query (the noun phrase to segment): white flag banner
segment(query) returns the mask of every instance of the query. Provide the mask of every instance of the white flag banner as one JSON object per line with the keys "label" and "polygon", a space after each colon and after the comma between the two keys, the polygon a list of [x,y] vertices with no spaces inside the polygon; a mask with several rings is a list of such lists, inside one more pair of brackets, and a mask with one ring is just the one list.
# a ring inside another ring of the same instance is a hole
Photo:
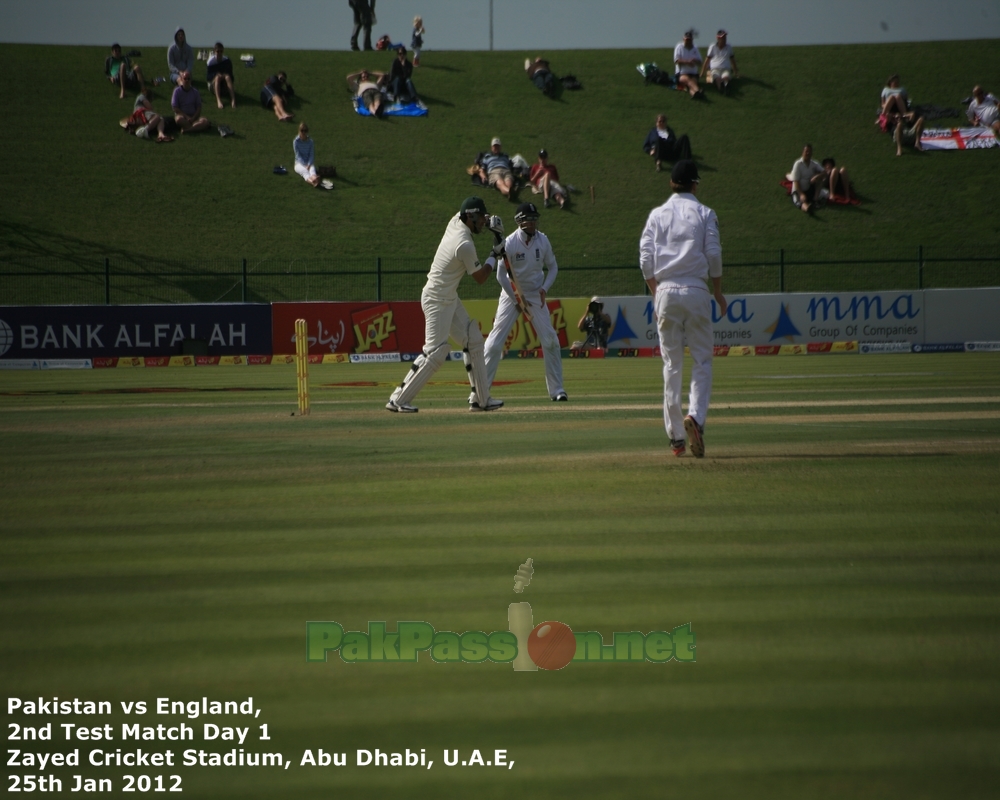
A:
{"label": "white flag banner", "polygon": [[980,127],[973,127],[969,128],[935,129],[925,129],[921,136],[921,145],[924,150],[958,150],[988,148],[998,145],[997,137],[991,129]]}

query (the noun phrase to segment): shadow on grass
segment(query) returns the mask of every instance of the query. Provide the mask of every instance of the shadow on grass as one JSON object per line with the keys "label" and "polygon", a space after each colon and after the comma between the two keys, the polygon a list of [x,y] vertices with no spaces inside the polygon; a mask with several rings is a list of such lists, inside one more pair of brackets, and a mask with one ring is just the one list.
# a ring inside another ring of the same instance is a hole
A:
{"label": "shadow on grass", "polygon": [[733,98],[742,96],[744,86],[753,86],[772,91],[776,91],[776,86],[765,81],[753,78],[742,76],[733,80],[730,84],[728,95]]}
{"label": "shadow on grass", "polygon": [[449,72],[456,73],[461,73],[465,71],[459,68],[447,65],[423,64],[416,69],[424,70],[423,69]]}
{"label": "shadow on grass", "polygon": [[63,279],[72,278],[63,271],[67,265],[73,265],[84,275],[103,281],[105,276],[105,258],[109,261],[112,294],[117,302],[215,302],[239,300],[242,277],[242,259],[234,258],[219,261],[214,272],[206,270],[204,261],[195,265],[79,238],[21,223],[0,221],[0,260],[11,262],[20,269],[28,269],[40,279],[57,273]]}
{"label": "shadow on grass", "polygon": [[454,107],[454,104],[445,100],[438,99],[424,94],[419,95],[421,101],[426,105],[430,106],[435,105],[435,106]]}

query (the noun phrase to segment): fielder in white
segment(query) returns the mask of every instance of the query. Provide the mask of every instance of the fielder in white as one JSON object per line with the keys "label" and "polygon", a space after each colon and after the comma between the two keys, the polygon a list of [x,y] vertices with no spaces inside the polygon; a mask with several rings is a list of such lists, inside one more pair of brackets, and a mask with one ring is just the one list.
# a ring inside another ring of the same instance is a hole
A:
{"label": "fielder in white", "polygon": [[[563,387],[560,345],[557,333],[553,327],[546,303],[546,297],[558,273],[558,267],[548,238],[537,230],[538,209],[532,202],[519,204],[515,217],[518,229],[505,239],[504,245],[514,278],[532,317],[531,322],[542,344],[548,394],[553,401],[567,401],[567,395]],[[493,326],[485,345],[487,376],[491,386],[503,356],[504,344],[522,309],[518,306],[511,283],[503,264],[498,264],[497,278],[503,288]]]}
{"label": "fielder in white", "polygon": [[[419,410],[410,403],[446,359],[450,351],[449,334],[463,349],[463,356],[473,392],[469,407],[473,411],[490,411],[503,407],[503,402],[489,397],[490,382],[487,376],[484,355],[484,340],[476,321],[472,320],[459,299],[457,289],[463,276],[469,273],[479,285],[487,280],[503,247],[503,223],[499,216],[488,217],[484,201],[478,197],[469,197],[463,202],[460,212],[452,218],[438,247],[421,296],[421,304],[425,319],[425,345],[402,383],[392,394],[385,408],[393,412],[414,413]],[[498,235],[499,241],[490,257],[481,266],[472,237],[488,227]]]}
{"label": "fielder in white", "polygon": [[[700,181],[696,163],[683,159],[674,165],[671,178],[672,195],[667,202],[650,213],[640,241],[640,267],[647,284],[655,296],[654,302],[664,369],[664,422],[674,456],[682,456],[686,451],[684,433],[689,437],[692,454],[699,459],[705,455],[703,433],[710,400],[712,377],[713,333],[710,296],[705,278],[710,278],[721,315],[726,313],[727,303],[721,291],[722,261],[716,212],[698,202],[695,196]],[[690,385],[688,416],[681,417],[682,372],[685,343],[689,348],[693,363]]]}

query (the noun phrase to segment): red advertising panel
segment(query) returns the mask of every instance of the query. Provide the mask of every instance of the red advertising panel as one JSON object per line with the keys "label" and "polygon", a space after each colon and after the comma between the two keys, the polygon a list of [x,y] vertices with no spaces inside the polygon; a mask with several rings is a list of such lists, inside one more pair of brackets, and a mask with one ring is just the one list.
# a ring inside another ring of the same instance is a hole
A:
{"label": "red advertising panel", "polygon": [[295,354],[294,325],[296,319],[305,319],[309,338],[309,352],[312,357],[336,353],[354,354],[387,352],[416,353],[422,349],[424,342],[424,318],[419,302],[413,301],[376,303],[326,302],[272,303],[272,346],[274,355]]}

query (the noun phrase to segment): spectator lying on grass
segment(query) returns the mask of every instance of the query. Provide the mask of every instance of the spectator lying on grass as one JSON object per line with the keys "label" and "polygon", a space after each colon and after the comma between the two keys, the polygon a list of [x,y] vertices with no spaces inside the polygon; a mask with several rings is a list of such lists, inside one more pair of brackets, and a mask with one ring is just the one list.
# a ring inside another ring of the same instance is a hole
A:
{"label": "spectator lying on grass", "polygon": [[532,61],[526,58],[524,66],[527,76],[535,85],[540,90],[549,97],[553,96],[556,92],[556,82],[555,77],[551,71],[549,62],[541,56],[538,56]]}
{"label": "spectator lying on grass", "polygon": [[137,98],[133,114],[121,120],[120,125],[128,133],[143,139],[152,139],[155,132],[155,141],[161,143],[173,141],[173,137],[165,135],[166,120],[160,115],[155,112],[145,95],[140,94]]}
{"label": "spectator lying on grass", "polygon": [[483,184],[495,188],[503,195],[509,199],[513,199],[514,187],[513,165],[509,156],[501,150],[502,143],[499,137],[494,137],[491,142],[490,152],[480,154],[477,163],[480,178]]}
{"label": "spectator lying on grass", "polygon": [[265,108],[271,108],[279,121],[291,121],[295,115],[288,112],[286,106],[286,99],[294,95],[294,90],[288,82],[286,73],[279,71],[278,73],[269,77],[266,81],[260,93],[260,103]]}
{"label": "spectator lying on grass", "polygon": [[385,107],[385,100],[382,95],[382,88],[385,84],[387,76],[381,72],[371,72],[367,70],[363,70],[348,75],[346,79],[349,87],[354,95],[364,106],[371,115],[380,118],[384,115]]}

